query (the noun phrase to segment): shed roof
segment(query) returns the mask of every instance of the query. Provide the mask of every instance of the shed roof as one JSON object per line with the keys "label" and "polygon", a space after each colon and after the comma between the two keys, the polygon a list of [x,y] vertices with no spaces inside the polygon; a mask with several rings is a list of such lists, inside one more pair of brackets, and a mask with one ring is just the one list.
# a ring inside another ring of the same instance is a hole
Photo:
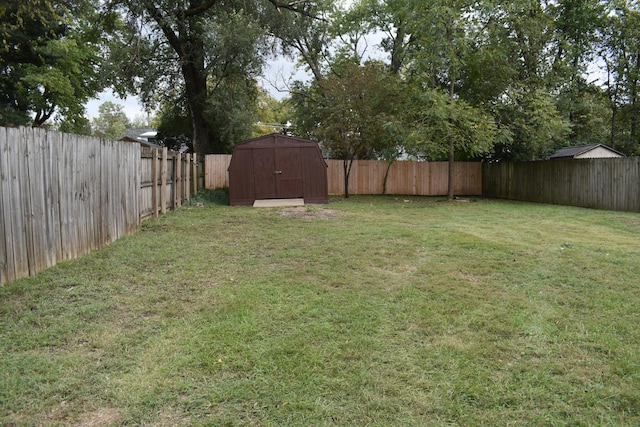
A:
{"label": "shed roof", "polygon": [[577,146],[565,147],[560,149],[550,156],[550,159],[571,158],[575,158],[579,156],[597,148],[601,148],[609,151],[620,156],[624,156],[624,154],[620,152],[602,144],[592,144],[590,145]]}
{"label": "shed roof", "polygon": [[319,149],[318,143],[314,141],[282,134],[278,133],[272,133],[270,134],[261,136],[240,142],[235,145],[234,150],[251,149],[255,147],[279,146],[282,147],[313,147]]}

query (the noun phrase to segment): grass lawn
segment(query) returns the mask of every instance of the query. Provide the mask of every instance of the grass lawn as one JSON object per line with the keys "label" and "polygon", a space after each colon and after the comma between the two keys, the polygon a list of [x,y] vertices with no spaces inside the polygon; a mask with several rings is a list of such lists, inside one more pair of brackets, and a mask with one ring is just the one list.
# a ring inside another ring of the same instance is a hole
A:
{"label": "grass lawn", "polygon": [[142,230],[84,258],[61,264],[34,277],[0,287],[0,425],[239,425],[285,426],[606,425],[640,425],[640,215],[555,206],[485,200],[451,204],[434,198],[354,197],[347,201],[335,197],[329,205],[272,209],[219,206],[204,200],[204,207],[193,205],[143,224]]}

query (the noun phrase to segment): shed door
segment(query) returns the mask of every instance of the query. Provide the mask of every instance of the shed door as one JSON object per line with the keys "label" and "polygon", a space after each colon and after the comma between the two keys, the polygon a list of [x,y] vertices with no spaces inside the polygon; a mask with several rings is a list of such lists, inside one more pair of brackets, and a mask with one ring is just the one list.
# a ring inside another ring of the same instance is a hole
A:
{"label": "shed door", "polygon": [[255,148],[253,151],[253,165],[255,192],[255,196],[256,200],[277,198],[276,186],[275,161],[275,157],[273,148],[269,148],[261,149]]}
{"label": "shed door", "polygon": [[283,148],[275,150],[276,178],[277,198],[299,198],[303,197],[302,153],[300,148]]}
{"label": "shed door", "polygon": [[253,159],[256,199],[293,198],[303,197],[302,157],[300,148],[255,148]]}

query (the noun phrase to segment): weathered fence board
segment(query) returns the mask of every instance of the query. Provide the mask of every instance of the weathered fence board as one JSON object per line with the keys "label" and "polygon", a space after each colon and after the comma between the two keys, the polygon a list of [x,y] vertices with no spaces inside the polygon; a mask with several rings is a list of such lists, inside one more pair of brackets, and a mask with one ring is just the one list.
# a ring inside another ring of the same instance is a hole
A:
{"label": "weathered fence board", "polygon": [[620,158],[565,160],[551,160],[551,161],[484,164],[482,173],[483,179],[483,196],[488,197],[593,208],[625,211],[640,212],[640,157]]}
{"label": "weathered fence board", "polygon": [[191,186],[190,182],[191,176],[191,154],[186,154],[185,158],[185,162],[184,173],[185,179],[183,187],[184,189],[184,200],[189,201],[190,199],[190,192]]}
{"label": "weathered fence board", "polygon": [[26,133],[25,138],[27,140],[26,149],[26,166],[25,170],[29,181],[29,190],[23,193],[27,217],[26,229],[28,254],[30,274],[33,274],[46,268],[46,261],[48,249],[46,246],[46,235],[45,196],[44,192],[45,182],[51,178],[44,175],[44,171],[42,166],[43,160],[43,146],[46,142],[46,134],[44,139],[43,137],[42,130],[38,129],[30,133]]}
{"label": "weathered fence board", "polygon": [[[422,162],[398,161],[391,164],[386,187],[386,194],[419,195],[425,195],[434,196],[447,194],[448,186],[448,162]],[[349,179],[349,194],[383,194],[384,178],[389,166],[387,162],[371,160],[354,161]],[[456,195],[478,196],[482,194],[482,167],[480,162],[456,162],[454,166],[454,191]],[[231,155],[206,155],[206,188],[213,189],[219,187],[228,186],[228,171]],[[344,190],[344,169],[342,160],[327,160],[328,168],[327,174],[329,194],[342,194]]]}
{"label": "weathered fence board", "polygon": [[153,150],[144,148],[141,153],[141,167],[139,175],[140,183],[140,194],[139,213],[141,218],[157,217],[160,212],[165,213],[167,209],[174,209],[180,206],[192,196],[203,185],[198,185],[197,155],[188,154],[184,155],[166,150]]}
{"label": "weathered fence board", "polygon": [[205,188],[212,189],[220,187],[228,187],[229,183],[229,175],[227,170],[230,164],[232,155],[226,155],[222,154],[220,155],[209,155],[205,156]]}
{"label": "weathered fence board", "polygon": [[15,279],[17,275],[16,268],[16,257],[19,256],[13,236],[14,224],[15,220],[13,216],[21,216],[19,211],[17,215],[10,214],[14,211],[14,193],[13,188],[15,177],[14,165],[11,160],[15,157],[11,151],[17,148],[7,142],[12,137],[8,134],[12,129],[0,128],[0,196],[0,201],[3,207],[0,211],[1,219],[0,228],[1,248],[3,251],[3,255],[0,259],[0,284]]}
{"label": "weathered fence board", "polygon": [[140,218],[135,216],[137,195],[136,182],[139,148],[133,145],[77,136],[26,128],[10,129],[0,128],[2,157],[0,166],[2,177],[2,232],[3,236],[2,283],[39,272],[61,260],[75,258],[114,240],[123,234],[138,229]]}
{"label": "weathered fence board", "polygon": [[[0,128],[0,284],[37,273],[63,260],[76,258],[138,230],[142,219],[157,213],[160,208],[157,202],[164,194],[163,211],[180,205],[190,197],[190,181],[195,192],[205,180],[195,164],[191,167],[189,162],[198,160],[196,156],[182,156],[164,151],[165,157],[160,159],[157,153],[144,157],[139,143],[119,142],[29,128]],[[158,186],[158,168],[164,165],[164,179]]]}
{"label": "weathered fence board", "polygon": [[13,144],[17,140],[22,140],[20,129],[4,129],[5,137],[2,142],[4,146],[2,150],[5,155],[3,161],[3,203],[6,201],[6,206],[3,204],[6,232],[10,239],[6,239],[6,255],[11,263],[3,277],[5,281],[29,275],[26,240],[23,231],[25,227],[24,223],[26,214],[22,201],[21,180],[21,164],[24,157],[24,144]]}

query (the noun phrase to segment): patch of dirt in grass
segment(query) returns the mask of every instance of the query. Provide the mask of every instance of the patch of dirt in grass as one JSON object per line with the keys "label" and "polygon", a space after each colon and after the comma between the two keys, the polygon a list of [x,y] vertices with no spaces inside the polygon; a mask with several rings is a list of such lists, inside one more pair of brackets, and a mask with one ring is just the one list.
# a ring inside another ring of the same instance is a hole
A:
{"label": "patch of dirt in grass", "polygon": [[285,217],[294,219],[315,220],[333,220],[342,218],[342,214],[339,213],[334,210],[330,209],[322,209],[314,208],[310,209],[307,207],[293,207],[291,208],[285,208],[281,210],[281,215]]}
{"label": "patch of dirt in grass", "polygon": [[461,271],[459,271],[458,274],[460,278],[469,282],[475,284],[479,283],[480,280],[478,276],[470,274],[465,273]]}
{"label": "patch of dirt in grass", "polygon": [[190,425],[191,421],[189,417],[185,416],[181,410],[171,407],[169,407],[164,409],[158,414],[158,418],[154,421],[153,426],[165,427],[164,426],[170,427],[178,425]]}
{"label": "patch of dirt in grass", "polygon": [[[419,270],[416,266],[411,264],[399,263],[398,265],[388,266],[370,266],[368,270],[376,272],[382,276],[394,277],[397,279],[415,274]],[[405,285],[402,280],[398,281],[393,280],[389,285],[390,289],[391,288],[401,287]]]}
{"label": "patch of dirt in grass", "polygon": [[75,425],[79,427],[86,427],[103,426],[112,424],[118,421],[120,417],[119,413],[116,409],[112,408],[99,408],[99,409],[83,414]]}

